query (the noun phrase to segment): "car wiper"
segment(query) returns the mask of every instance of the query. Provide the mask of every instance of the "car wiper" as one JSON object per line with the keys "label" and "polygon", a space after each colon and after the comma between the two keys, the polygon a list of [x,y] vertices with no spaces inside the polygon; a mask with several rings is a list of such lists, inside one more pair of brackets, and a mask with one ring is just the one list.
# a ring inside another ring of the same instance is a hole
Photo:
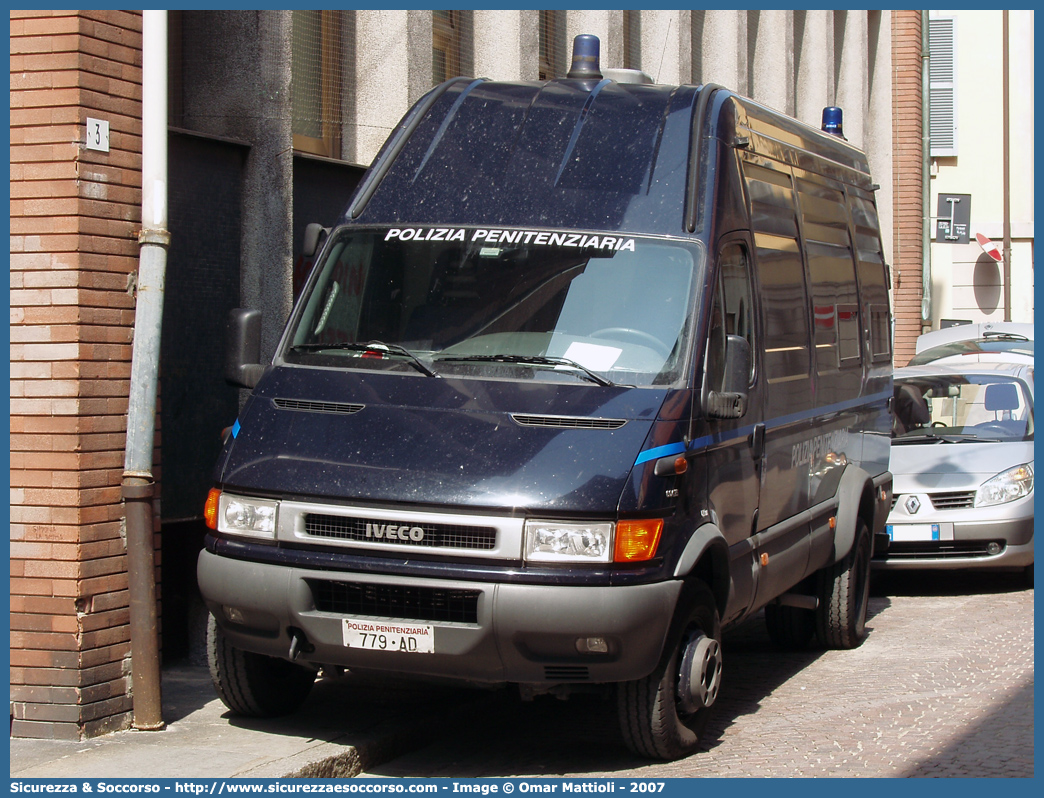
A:
{"label": "car wiper", "polygon": [[564,366],[578,371],[587,379],[602,386],[609,387],[617,386],[616,384],[573,360],[562,357],[531,355],[515,355],[503,354],[481,355],[450,355],[438,356],[434,359],[440,361],[465,362],[489,362],[528,365]]}
{"label": "car wiper", "polygon": [[997,331],[987,331],[981,334],[984,339],[1011,341],[1027,342],[1031,339],[1023,335],[1011,332]]}
{"label": "car wiper", "polygon": [[425,364],[417,355],[408,349],[396,344],[389,344],[378,341],[360,342],[308,343],[295,345],[290,347],[291,351],[308,351],[341,350],[366,352],[371,351],[383,355],[399,355],[405,357],[414,368],[430,377],[439,377],[438,373]]}
{"label": "car wiper", "polygon": [[944,438],[938,434],[927,432],[921,432],[917,434],[906,434],[892,438],[892,444],[920,443],[927,441],[935,443],[943,442]]}
{"label": "car wiper", "polygon": [[892,444],[918,443],[928,441],[935,443],[984,442],[995,442],[1000,439],[994,438],[985,438],[981,436],[969,433],[942,433],[923,432],[915,435],[906,434],[892,439]]}

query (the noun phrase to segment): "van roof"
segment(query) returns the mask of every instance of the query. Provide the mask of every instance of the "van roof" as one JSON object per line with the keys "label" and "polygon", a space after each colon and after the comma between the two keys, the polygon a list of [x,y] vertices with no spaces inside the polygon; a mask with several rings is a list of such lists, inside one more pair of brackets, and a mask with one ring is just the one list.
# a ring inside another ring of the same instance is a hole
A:
{"label": "van roof", "polygon": [[[700,95],[721,87],[673,86],[572,79],[511,83],[458,78],[436,87],[411,110],[383,148],[349,208],[344,221],[360,224],[445,224],[628,231],[633,233],[678,234],[683,232],[693,161],[706,171],[716,167],[692,154],[690,143]],[[708,102],[705,131],[733,146],[744,146],[772,158],[871,188],[865,156],[849,144],[722,89]]]}

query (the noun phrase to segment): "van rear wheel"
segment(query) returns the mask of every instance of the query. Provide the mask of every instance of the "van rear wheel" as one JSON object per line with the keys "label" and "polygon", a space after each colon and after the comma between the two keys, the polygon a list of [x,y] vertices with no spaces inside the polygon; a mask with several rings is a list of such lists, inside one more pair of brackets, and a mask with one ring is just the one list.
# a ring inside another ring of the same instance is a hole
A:
{"label": "van rear wheel", "polygon": [[858,519],[855,538],[851,551],[839,563],[820,570],[819,585],[819,605],[816,611],[816,633],[819,644],[829,649],[851,649],[859,646],[865,638],[872,550],[872,542],[868,527],[862,519]]}
{"label": "van rear wheel", "polygon": [[221,701],[235,714],[253,717],[275,717],[290,714],[300,708],[313,686],[316,675],[314,671],[281,659],[244,651],[233,646],[222,633],[211,614],[208,618],[207,635],[208,664],[213,685]]}
{"label": "van rear wheel", "polygon": [[631,751],[642,757],[669,761],[687,756],[697,749],[721,686],[722,662],[720,621],[713,595],[705,585],[698,583],[695,605],[679,645],[665,664],[643,679],[618,684],[617,697],[619,721],[625,743]]}

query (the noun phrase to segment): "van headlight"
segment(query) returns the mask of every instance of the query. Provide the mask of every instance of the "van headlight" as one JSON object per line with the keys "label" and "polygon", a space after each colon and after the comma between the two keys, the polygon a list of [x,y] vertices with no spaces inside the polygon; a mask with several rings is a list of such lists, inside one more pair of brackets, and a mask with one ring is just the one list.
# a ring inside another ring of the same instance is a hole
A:
{"label": "van headlight", "polygon": [[524,559],[530,562],[577,562],[608,563],[612,559],[614,526],[613,522],[601,522],[583,523],[535,520],[527,520],[525,524],[525,538]]}
{"label": "van headlight", "polygon": [[1033,484],[1033,464],[1020,465],[1009,469],[984,482],[977,490],[974,503],[974,507],[985,507],[1010,502],[1027,496],[1032,492]]}
{"label": "van headlight", "polygon": [[275,540],[278,502],[237,496],[222,493],[220,499],[217,520],[219,532],[271,540]]}

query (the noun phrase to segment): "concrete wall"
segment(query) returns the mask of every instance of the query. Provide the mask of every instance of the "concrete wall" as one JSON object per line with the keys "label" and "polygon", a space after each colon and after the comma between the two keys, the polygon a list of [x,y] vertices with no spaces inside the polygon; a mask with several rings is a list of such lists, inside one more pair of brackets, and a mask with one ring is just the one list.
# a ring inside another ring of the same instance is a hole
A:
{"label": "concrete wall", "polygon": [[[850,141],[867,151],[876,182],[886,257],[891,262],[892,232],[890,12],[842,11],[677,11],[652,10],[640,12],[640,68],[661,83],[719,83],[818,127],[824,105],[841,105],[845,111],[845,132]],[[430,62],[431,30],[430,11],[359,11],[355,12],[357,95],[351,134],[345,139],[355,142],[347,159],[367,166],[399,119],[431,84]],[[495,79],[532,79],[536,76],[538,28],[536,11],[474,11],[473,32],[475,74]],[[623,11],[571,10],[565,13],[568,46],[578,33],[591,33],[600,37],[602,66],[624,65]]]}
{"label": "concrete wall", "polygon": [[283,11],[199,11],[183,15],[183,125],[192,131],[244,141],[250,148],[244,170],[241,248],[241,304],[263,312],[262,359],[271,357],[291,308],[292,296],[292,137],[290,101],[291,13]]}

